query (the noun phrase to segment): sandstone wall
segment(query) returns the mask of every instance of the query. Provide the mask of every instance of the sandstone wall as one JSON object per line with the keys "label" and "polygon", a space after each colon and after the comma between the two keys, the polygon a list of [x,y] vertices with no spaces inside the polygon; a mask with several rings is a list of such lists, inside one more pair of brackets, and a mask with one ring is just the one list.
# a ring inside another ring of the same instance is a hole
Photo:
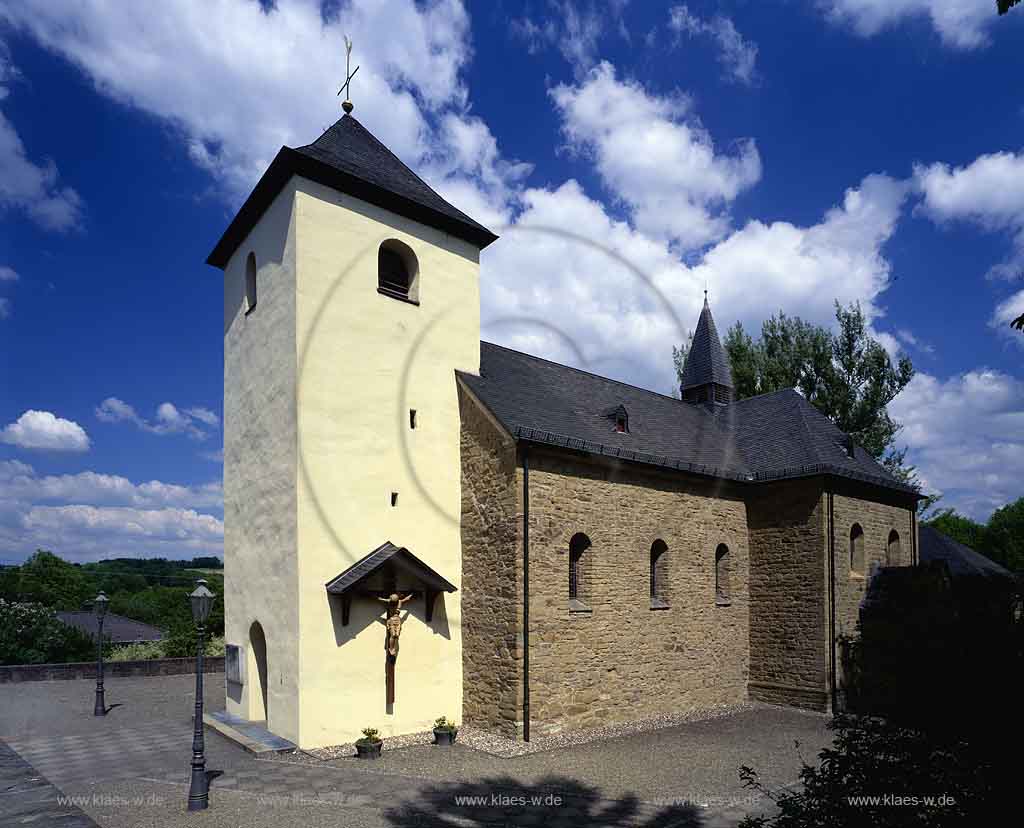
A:
{"label": "sandstone wall", "polygon": [[[915,526],[912,510],[908,504],[892,500],[888,502],[868,498],[870,493],[848,487],[838,490],[833,499],[833,508],[835,525],[836,623],[836,637],[856,635],[860,607],[873,571],[886,564],[889,535],[894,531],[899,534],[899,547],[889,565],[900,566],[911,566],[913,551],[916,547]],[[856,522],[863,531],[864,567],[862,573],[851,569],[850,544],[851,529]],[[837,687],[843,686],[841,659],[837,651]]]}
{"label": "sandstone wall", "polygon": [[[834,577],[834,636],[855,635],[860,606],[873,569],[886,563],[890,532],[897,531],[900,543],[893,548],[890,565],[910,565],[916,544],[912,507],[904,497],[860,484],[837,481],[832,484],[834,529],[829,528],[827,489],[821,479],[779,482],[756,488],[749,498],[751,553],[751,698],[771,702],[826,710],[831,703],[830,652],[832,598],[829,593],[829,578]],[[854,523],[863,529],[864,569],[851,568],[850,537]],[[829,532],[834,538],[834,571],[828,569]],[[842,667],[837,645],[835,660],[837,686],[842,687]]]}
{"label": "sandstone wall", "polygon": [[[746,510],[743,501],[717,484],[646,472],[635,466],[600,464],[530,449],[531,728],[538,735],[744,701],[747,697],[748,649],[748,564]],[[569,543],[577,532],[586,533],[592,545],[584,554],[580,597],[587,610],[571,612],[568,599]],[[665,608],[653,609],[650,594],[650,549],[657,538],[667,544],[663,567]],[[729,546],[730,602],[715,601],[715,552],[720,543]]]}
{"label": "sandstone wall", "polygon": [[521,470],[517,470],[515,444],[486,414],[466,388],[460,388],[462,495],[461,538],[463,552],[461,602],[463,625],[463,721],[514,738],[521,730],[522,669],[521,636],[522,625],[521,582],[522,491]]}
{"label": "sandstone wall", "polygon": [[823,709],[827,703],[827,628],[826,533],[822,487],[819,480],[797,480],[766,484],[753,489],[748,500],[750,547],[750,696],[767,702]]}

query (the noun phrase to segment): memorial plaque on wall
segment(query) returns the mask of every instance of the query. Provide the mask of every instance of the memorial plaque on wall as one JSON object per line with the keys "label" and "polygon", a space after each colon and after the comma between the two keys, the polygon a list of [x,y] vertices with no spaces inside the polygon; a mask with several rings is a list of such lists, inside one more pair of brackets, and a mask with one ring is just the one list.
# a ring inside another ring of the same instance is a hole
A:
{"label": "memorial plaque on wall", "polygon": [[241,647],[237,645],[227,644],[225,647],[225,672],[227,681],[242,684],[243,680],[241,652]]}

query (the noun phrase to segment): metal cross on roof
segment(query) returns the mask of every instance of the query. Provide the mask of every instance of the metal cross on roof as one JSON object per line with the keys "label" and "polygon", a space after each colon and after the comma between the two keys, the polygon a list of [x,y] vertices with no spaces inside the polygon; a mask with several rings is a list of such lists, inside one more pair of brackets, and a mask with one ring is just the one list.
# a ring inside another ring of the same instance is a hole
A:
{"label": "metal cross on roof", "polygon": [[344,39],[346,50],[346,79],[339,91],[336,95],[340,96],[343,91],[345,92],[345,99],[342,104],[343,111],[350,114],[354,107],[350,99],[350,84],[352,79],[360,67],[358,65],[354,71],[349,71],[352,47],[352,43],[348,36],[344,34]]}

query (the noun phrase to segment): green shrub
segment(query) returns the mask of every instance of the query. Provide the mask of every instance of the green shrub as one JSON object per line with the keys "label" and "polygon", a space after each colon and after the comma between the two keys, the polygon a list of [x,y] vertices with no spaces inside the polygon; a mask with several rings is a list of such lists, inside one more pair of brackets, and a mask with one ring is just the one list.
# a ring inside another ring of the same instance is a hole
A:
{"label": "green shrub", "polygon": [[379,729],[368,727],[362,730],[363,737],[357,741],[357,743],[366,744],[374,744],[382,741],[379,735]]}
{"label": "green shrub", "polygon": [[152,642],[141,642],[124,645],[113,648],[108,657],[109,661],[115,662],[157,659],[165,657],[162,640]]}
{"label": "green shrub", "polygon": [[77,629],[61,623],[52,610],[38,603],[28,602],[9,602],[0,598],[0,663],[5,665],[74,662],[92,660],[96,655],[96,644],[89,636]]}

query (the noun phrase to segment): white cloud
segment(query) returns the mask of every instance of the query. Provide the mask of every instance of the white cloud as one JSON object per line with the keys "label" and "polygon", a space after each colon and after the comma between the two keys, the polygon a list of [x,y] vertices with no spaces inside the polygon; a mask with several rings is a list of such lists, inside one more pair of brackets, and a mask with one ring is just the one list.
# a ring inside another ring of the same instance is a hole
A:
{"label": "white cloud", "polygon": [[[13,124],[0,111],[0,209],[22,210],[31,219],[46,229],[65,230],[78,226],[81,221],[81,199],[74,189],[60,183],[58,169],[51,159],[38,162],[30,160],[25,147]],[[10,92],[6,84],[19,76],[17,69],[11,65],[4,44],[0,41],[0,101],[5,100]],[[0,9],[0,20],[4,13]],[[11,273],[10,268],[2,268]]]}
{"label": "white cloud", "polygon": [[726,79],[749,85],[755,84],[757,80],[756,61],[758,50],[756,44],[744,38],[737,30],[732,20],[724,15],[717,15],[706,21],[692,14],[686,5],[671,7],[669,14],[669,27],[674,32],[691,36],[708,36],[716,42],[719,51],[718,59],[725,71]]}
{"label": "white cloud", "polygon": [[212,411],[202,407],[194,407],[186,410],[185,414],[190,417],[199,421],[209,426],[214,427],[219,425],[219,417]]}
{"label": "white cloud", "polygon": [[925,354],[930,354],[934,353],[934,346],[923,342],[910,331],[906,329],[897,329],[896,334],[897,338],[906,344]]}
{"label": "white cloud", "polygon": [[223,507],[223,490],[219,480],[193,487],[153,480],[136,484],[121,476],[88,471],[73,474],[41,475],[29,464],[13,460],[0,462],[0,557],[22,558],[38,547],[52,549],[70,560],[91,560],[104,557],[191,557],[197,554],[222,553],[223,523],[218,515]]}
{"label": "white cloud", "polygon": [[665,244],[612,217],[601,203],[589,198],[575,180],[553,190],[529,189],[523,196],[525,209],[514,226],[503,229],[503,238],[484,253],[482,292],[484,337],[669,394],[675,385],[670,351],[696,323],[706,283],[710,288],[712,308],[721,332],[736,319],[756,333],[765,317],[780,308],[814,322],[835,326],[833,300],[861,302],[870,320],[881,318],[878,296],[887,286],[891,267],[881,250],[895,229],[908,190],[905,184],[884,176],[868,176],[815,224],[804,228],[787,222],[751,222],[707,251],[700,261],[686,267]]}
{"label": "white cloud", "polygon": [[127,507],[97,507],[85,505],[34,506],[17,516],[5,514],[0,503],[0,551],[6,557],[25,557],[36,548],[47,548],[72,561],[83,561],[114,557],[155,557],[180,558],[223,553],[223,521],[216,517],[189,509],[172,508],[143,510]]}
{"label": "white cloud", "polygon": [[50,475],[39,475],[32,466],[16,460],[0,461],[0,499],[28,502],[49,501],[82,505],[119,505],[143,508],[185,507],[192,508],[223,508],[223,492],[221,483],[217,481],[199,486],[184,486],[155,480],[136,484],[121,476],[87,471],[74,474]]}
{"label": "white cloud", "polygon": [[115,397],[110,397],[102,401],[95,411],[97,418],[105,422],[131,422],[143,430],[161,435],[185,433],[197,439],[205,439],[209,434],[202,427],[216,427],[219,423],[219,419],[213,411],[203,407],[194,407],[182,410],[170,402],[164,402],[157,407],[155,418],[151,421],[141,417],[131,405]]}
{"label": "white cloud", "polygon": [[[943,163],[914,166],[914,183],[923,198],[916,210],[941,225],[956,222],[965,222],[993,232],[1002,231],[1012,234],[1014,250],[1008,259],[989,269],[987,276],[1014,280],[1024,276],[1024,153],[997,152],[980,156],[968,164],[956,167]],[[1024,292],[1019,292],[998,303],[990,322],[992,326],[1019,344],[1023,344],[1008,327],[1008,322],[1024,311]]]}
{"label": "white cloud", "polygon": [[898,24],[927,19],[946,46],[961,49],[972,49],[987,45],[988,39],[986,28],[997,20],[995,3],[988,0],[818,0],[818,5],[833,22],[850,25],[860,36],[869,37]]}
{"label": "white cloud", "polygon": [[304,146],[340,116],[336,93],[344,74],[345,61],[342,34],[348,32],[354,43],[353,59],[360,68],[351,87],[358,118],[398,155],[416,167],[447,151],[437,120],[445,114],[465,117],[469,96],[459,73],[471,55],[468,14],[457,0],[437,0],[423,5],[409,0],[352,0],[326,23],[316,0],[282,0],[268,13],[252,0],[234,0],[212,4],[199,0],[169,0],[156,4],[112,4],[95,0],[59,7],[46,0],[30,0],[0,8],[0,17],[80,68],[104,95],[167,121],[181,134],[182,144],[194,163],[209,170],[235,205],[248,193],[282,144]]}
{"label": "white cloud", "polygon": [[49,411],[26,410],[16,422],[8,424],[0,433],[0,441],[23,448],[65,451],[87,451],[90,446],[90,441],[84,429],[75,422],[57,417]]}
{"label": "white cloud", "polygon": [[980,156],[968,165],[952,168],[947,164],[919,165],[915,167],[915,178],[924,196],[923,209],[931,216],[939,220],[957,219],[972,220],[984,226],[993,228],[1018,227],[1023,220],[1020,214],[1024,208],[1024,153],[999,152]]}
{"label": "white cloud", "polygon": [[563,130],[573,150],[590,153],[605,185],[627,204],[637,229],[656,237],[668,239],[689,250],[723,237],[729,225],[726,207],[737,195],[761,179],[760,156],[752,139],[738,142],[734,155],[718,153],[711,136],[692,115],[690,102],[682,95],[662,97],[648,93],[638,82],[617,80],[614,67],[603,61],[579,86],[558,85],[550,91],[563,119]]}
{"label": "white cloud", "polygon": [[0,266],[0,282],[9,281],[17,281],[19,277],[18,273],[8,266]]}
{"label": "white cloud", "polygon": [[571,0],[550,0],[550,15],[540,22],[527,17],[510,20],[509,33],[525,43],[529,53],[534,54],[549,46],[555,46],[572,68],[576,77],[581,78],[597,63],[599,42],[613,28],[628,43],[630,36],[621,13],[629,0],[612,0],[599,6],[593,2],[582,3]]}
{"label": "white cloud", "polygon": [[990,323],[992,326],[1010,333],[1017,338],[1018,344],[1024,345],[1024,334],[1018,331],[1009,328],[1010,323],[1024,314],[1024,290],[1020,290],[996,306]]}
{"label": "white cloud", "polygon": [[899,440],[909,445],[908,461],[918,466],[930,485],[944,494],[943,504],[953,506],[977,519],[985,520],[994,509],[1022,495],[1019,467],[1024,460],[1024,382],[1000,371],[981,368],[944,380],[925,373],[918,373],[889,407],[891,415],[905,425]]}

